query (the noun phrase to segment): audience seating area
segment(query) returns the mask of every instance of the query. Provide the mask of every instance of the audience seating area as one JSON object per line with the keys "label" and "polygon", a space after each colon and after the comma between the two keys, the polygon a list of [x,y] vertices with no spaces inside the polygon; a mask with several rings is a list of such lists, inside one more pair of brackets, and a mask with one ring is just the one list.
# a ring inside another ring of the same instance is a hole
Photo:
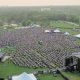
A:
{"label": "audience seating area", "polygon": [[75,41],[70,37],[72,36],[65,35],[62,33],[56,33],[52,32],[50,33],[46,33],[44,32],[45,28],[38,27],[34,27],[34,28],[23,29],[19,29],[11,31],[3,31],[0,35],[0,47],[4,47],[7,46],[16,48],[16,52],[8,55],[12,56],[10,60],[15,64],[19,66],[30,67],[35,67],[33,68],[42,67],[46,67],[51,68],[56,66],[61,67],[65,66],[64,65],[64,61],[65,57],[70,55],[74,52],[79,52],[80,50],[80,46],[73,42]]}

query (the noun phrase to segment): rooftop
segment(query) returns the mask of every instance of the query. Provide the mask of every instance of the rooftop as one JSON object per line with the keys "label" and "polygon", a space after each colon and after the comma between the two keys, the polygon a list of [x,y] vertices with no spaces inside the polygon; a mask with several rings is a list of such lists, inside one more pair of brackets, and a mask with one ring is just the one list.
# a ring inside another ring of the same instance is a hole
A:
{"label": "rooftop", "polygon": [[80,58],[80,52],[76,53],[72,53],[72,56],[79,58]]}

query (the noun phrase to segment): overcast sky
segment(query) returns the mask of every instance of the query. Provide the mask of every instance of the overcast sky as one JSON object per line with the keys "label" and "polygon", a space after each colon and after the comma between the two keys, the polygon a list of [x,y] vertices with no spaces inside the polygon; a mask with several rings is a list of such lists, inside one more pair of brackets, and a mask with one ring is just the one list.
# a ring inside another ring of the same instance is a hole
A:
{"label": "overcast sky", "polygon": [[55,5],[80,5],[80,0],[0,0],[0,6],[42,6]]}

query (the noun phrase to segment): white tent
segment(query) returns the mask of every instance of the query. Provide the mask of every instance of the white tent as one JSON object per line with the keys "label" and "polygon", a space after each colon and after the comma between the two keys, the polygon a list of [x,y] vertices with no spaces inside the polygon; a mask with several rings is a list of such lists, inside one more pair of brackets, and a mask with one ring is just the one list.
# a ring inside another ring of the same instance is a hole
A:
{"label": "white tent", "polygon": [[76,53],[72,53],[72,56],[74,56],[78,58],[80,58],[80,52]]}
{"label": "white tent", "polygon": [[43,31],[46,33],[50,33],[52,31],[48,30]]}
{"label": "white tent", "polygon": [[80,38],[80,34],[76,35],[75,36],[75,37]]}
{"label": "white tent", "polygon": [[67,32],[64,33],[65,35],[69,35],[69,33]]}
{"label": "white tent", "polygon": [[60,30],[59,29],[55,29],[54,32],[60,32]]}
{"label": "white tent", "polygon": [[24,72],[25,73],[23,73],[18,76],[14,76],[13,75],[12,80],[37,80],[35,76],[32,74],[28,74]]}

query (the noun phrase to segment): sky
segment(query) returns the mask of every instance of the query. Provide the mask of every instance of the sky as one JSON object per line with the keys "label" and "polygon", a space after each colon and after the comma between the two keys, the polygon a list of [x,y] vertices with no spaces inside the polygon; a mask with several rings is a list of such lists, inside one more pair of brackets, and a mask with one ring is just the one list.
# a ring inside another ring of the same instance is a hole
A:
{"label": "sky", "polygon": [[49,6],[54,5],[52,6],[57,5],[80,5],[80,0],[0,0],[0,6]]}

